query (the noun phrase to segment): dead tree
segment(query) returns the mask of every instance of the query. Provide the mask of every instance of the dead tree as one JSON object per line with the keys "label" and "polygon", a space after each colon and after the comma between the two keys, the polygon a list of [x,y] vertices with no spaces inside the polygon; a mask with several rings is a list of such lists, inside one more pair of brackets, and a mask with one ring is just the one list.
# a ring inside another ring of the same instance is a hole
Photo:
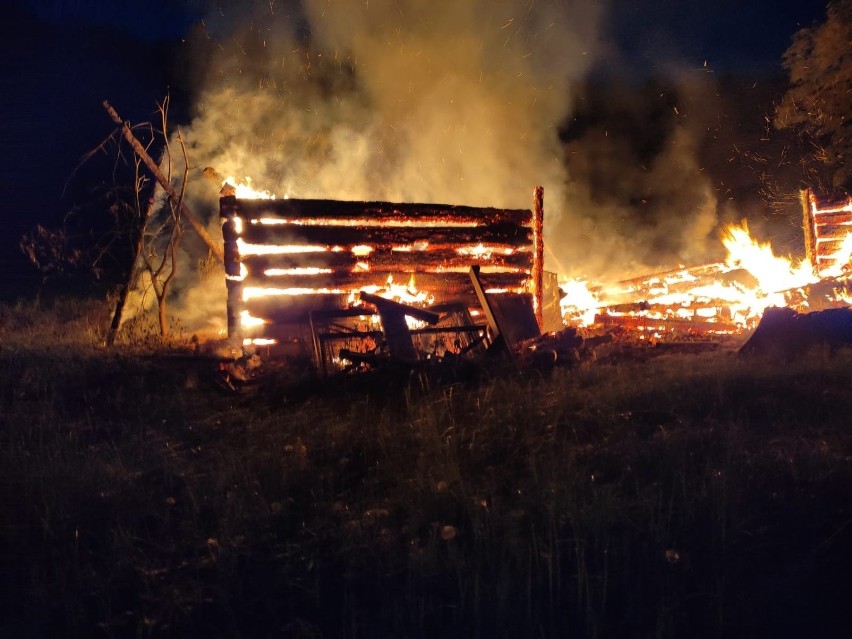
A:
{"label": "dead tree", "polygon": [[[168,96],[158,108],[161,120],[160,132],[164,145],[162,170],[153,160],[147,150],[154,138],[154,134],[147,147],[142,145],[127,123],[122,122],[115,111],[105,102],[105,106],[114,120],[121,123],[123,137],[130,142],[136,155],[136,205],[138,225],[130,269],[127,279],[121,289],[106,341],[108,347],[113,344],[121,323],[128,294],[143,273],[147,273],[150,281],[148,285],[156,298],[158,310],[158,323],[161,336],[168,336],[168,326],[166,306],[169,289],[177,270],[177,252],[182,233],[182,219],[186,218],[216,256],[221,256],[221,250],[187,208],[184,201],[188,169],[188,160],[184,143],[179,129],[176,135],[181,151],[184,167],[179,191],[172,186],[172,154],[168,130]],[[141,175],[141,163],[145,164],[154,174],[168,196],[164,205],[165,214],[159,215],[156,222],[152,224],[152,213],[156,205],[153,197],[143,208],[140,195],[141,187],[144,180]]]}

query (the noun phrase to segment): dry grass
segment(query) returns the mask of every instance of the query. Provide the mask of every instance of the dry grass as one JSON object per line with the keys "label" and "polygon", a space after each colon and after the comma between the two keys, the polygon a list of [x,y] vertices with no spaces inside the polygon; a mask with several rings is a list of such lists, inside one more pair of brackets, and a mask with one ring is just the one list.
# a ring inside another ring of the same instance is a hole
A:
{"label": "dry grass", "polygon": [[852,487],[850,434],[852,355],[815,353],[791,363],[743,361],[730,353],[672,356],[558,372],[548,378],[503,377],[470,385],[386,393],[380,388],[317,394],[294,401],[283,387],[258,396],[224,396],[205,380],[207,363],[162,352],[148,357],[101,351],[85,340],[44,348],[41,340],[11,341],[7,330],[0,353],[0,462],[3,582],[0,636],[285,637],[583,636],[587,637],[846,636]]}

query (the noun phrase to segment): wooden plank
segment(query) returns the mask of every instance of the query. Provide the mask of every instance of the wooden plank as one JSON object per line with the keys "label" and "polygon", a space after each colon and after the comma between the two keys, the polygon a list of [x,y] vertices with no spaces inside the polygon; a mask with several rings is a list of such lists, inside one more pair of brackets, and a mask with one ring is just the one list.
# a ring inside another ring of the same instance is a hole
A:
{"label": "wooden plank", "polygon": [[378,310],[380,314],[384,311],[389,311],[401,314],[427,323],[431,325],[437,324],[440,319],[440,315],[427,309],[420,308],[410,305],[383,298],[377,295],[363,292],[359,296],[362,301],[374,305]]}

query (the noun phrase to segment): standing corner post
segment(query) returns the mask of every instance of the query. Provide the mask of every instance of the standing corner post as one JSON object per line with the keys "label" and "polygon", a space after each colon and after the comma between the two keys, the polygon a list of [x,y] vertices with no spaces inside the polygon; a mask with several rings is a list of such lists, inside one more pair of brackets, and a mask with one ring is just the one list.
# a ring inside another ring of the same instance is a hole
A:
{"label": "standing corner post", "polygon": [[229,339],[240,337],[240,318],[242,302],[242,277],[239,250],[237,242],[240,236],[238,219],[238,203],[234,195],[228,194],[223,192],[220,201],[220,216],[222,223],[223,245],[223,252],[227,291],[227,327]]}
{"label": "standing corner post", "polygon": [[544,212],[543,199],[543,186],[536,186],[534,192],[532,230],[533,234],[533,261],[531,275],[531,285],[535,315],[539,328],[543,330],[543,292],[544,282],[543,278],[544,264],[543,219]]}

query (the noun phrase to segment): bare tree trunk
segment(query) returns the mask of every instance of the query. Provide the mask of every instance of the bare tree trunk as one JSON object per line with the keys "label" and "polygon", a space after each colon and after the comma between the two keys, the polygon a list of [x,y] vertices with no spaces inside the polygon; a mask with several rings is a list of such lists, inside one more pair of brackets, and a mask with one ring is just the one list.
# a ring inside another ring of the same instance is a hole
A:
{"label": "bare tree trunk", "polygon": [[168,325],[166,313],[166,303],[165,290],[162,296],[159,297],[158,302],[158,318],[161,337],[165,338],[168,334]]}
{"label": "bare tree trunk", "polygon": [[149,203],[139,223],[138,236],[134,247],[127,279],[120,291],[112,321],[105,343],[106,347],[110,348],[113,344],[120,326],[126,301],[137,271],[137,265],[139,258],[144,246],[144,236],[151,210],[153,206],[154,200],[152,199]]}

